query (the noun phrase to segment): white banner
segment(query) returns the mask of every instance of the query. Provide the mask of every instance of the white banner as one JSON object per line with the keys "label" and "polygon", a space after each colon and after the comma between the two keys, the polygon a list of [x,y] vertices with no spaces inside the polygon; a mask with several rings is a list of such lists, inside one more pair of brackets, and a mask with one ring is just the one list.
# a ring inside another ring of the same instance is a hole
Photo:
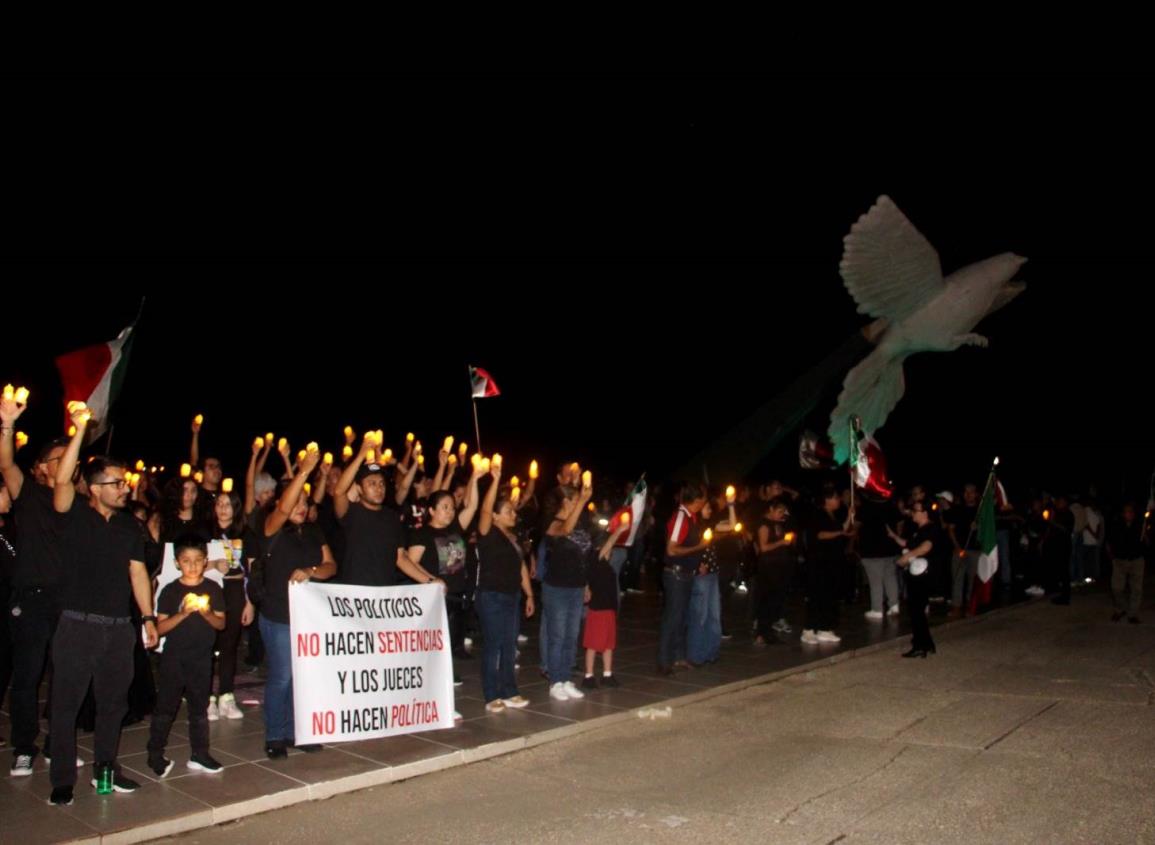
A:
{"label": "white banner", "polygon": [[440,584],[393,587],[371,587],[309,583],[289,586],[293,686],[296,742],[300,744],[362,740],[454,726],[453,670],[444,598]]}

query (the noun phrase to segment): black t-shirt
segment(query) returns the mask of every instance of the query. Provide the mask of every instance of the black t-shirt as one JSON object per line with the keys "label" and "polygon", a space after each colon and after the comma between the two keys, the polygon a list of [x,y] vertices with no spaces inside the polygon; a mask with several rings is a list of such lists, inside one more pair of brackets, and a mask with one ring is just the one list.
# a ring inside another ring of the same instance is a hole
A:
{"label": "black t-shirt", "polygon": [[562,588],[582,588],[587,584],[588,559],[592,545],[591,538],[586,530],[578,528],[573,530],[568,536],[549,536],[549,559],[545,581],[550,586]]}
{"label": "black t-shirt", "polygon": [[409,542],[409,547],[423,547],[421,562],[422,567],[433,576],[440,578],[446,583],[448,593],[466,593],[467,585],[465,571],[466,545],[458,522],[455,518],[450,525],[444,528],[437,528],[427,525],[413,533]]}
{"label": "black t-shirt", "polygon": [[812,527],[813,534],[811,548],[814,552],[816,559],[828,562],[840,562],[844,560],[847,537],[839,536],[831,539],[821,540],[817,537],[819,532],[843,531],[844,521],[839,512],[832,514],[821,508],[815,515]]}
{"label": "black t-shirt", "polygon": [[[203,654],[206,658],[210,657],[215,646],[217,631],[197,612],[189,615],[164,637],[164,652],[192,655]],[[161,591],[157,601],[157,613],[172,616],[180,613],[186,594],[207,595],[210,600],[210,610],[225,613],[224,595],[220,586],[208,579],[203,579],[199,585],[184,585],[178,580],[167,584]]]}
{"label": "black t-shirt", "polygon": [[63,573],[59,531],[60,527],[53,505],[53,491],[26,476],[19,497],[13,500],[12,514],[19,533],[18,553],[13,572],[13,585],[14,589],[29,588],[49,588],[61,586]]}
{"label": "black t-shirt", "polygon": [[496,526],[492,526],[487,534],[479,536],[477,547],[479,562],[478,589],[509,594],[516,594],[520,591],[521,579],[522,557],[521,548],[512,541]]}
{"label": "black t-shirt", "polygon": [[391,586],[397,583],[396,557],[403,542],[403,531],[398,514],[385,506],[378,510],[371,510],[359,502],[350,504],[345,516],[339,521],[345,536],[345,551],[337,572],[340,583],[365,586]]}
{"label": "black t-shirt", "polygon": [[900,552],[898,545],[891,539],[886,530],[888,525],[892,527],[897,521],[897,513],[889,506],[864,501],[858,508],[858,515],[861,526],[858,536],[858,550],[863,558],[879,558],[896,557]]}
{"label": "black t-shirt", "polygon": [[955,540],[960,548],[971,551],[980,550],[977,526],[972,530],[972,524],[976,523],[978,510],[977,506],[968,506],[964,504],[952,508],[947,515],[948,522],[953,526]]}
{"label": "black t-shirt", "polygon": [[316,508],[317,516],[316,523],[321,530],[338,564],[338,578],[342,578],[342,567],[347,553],[346,540],[346,534],[336,515],[332,497],[326,496]]}
{"label": "black t-shirt", "polygon": [[289,610],[288,599],[289,579],[295,569],[308,569],[321,564],[324,539],[320,530],[313,524],[294,525],[288,522],[278,533],[263,540],[265,550],[272,552],[261,561],[264,568],[264,595],[260,610],[261,614],[272,621],[284,624],[289,624]]}
{"label": "black t-shirt", "polygon": [[217,539],[225,546],[225,558],[229,564],[229,571],[223,574],[225,579],[242,579],[249,571],[248,561],[252,558],[258,557],[260,553],[258,536],[246,525],[238,537],[231,538],[222,534]]}
{"label": "black t-shirt", "polygon": [[131,615],[132,597],[129,562],[133,560],[145,563],[145,551],[141,525],[131,515],[117,510],[108,521],[85,501],[77,497],[69,511],[58,516],[63,538],[63,560],[64,582],[62,609],[113,617],[126,617]]}
{"label": "black t-shirt", "polygon": [[591,596],[589,610],[617,610],[619,594],[617,577],[608,562],[599,558],[592,563],[589,569],[589,585]]}
{"label": "black t-shirt", "polygon": [[[793,563],[795,559],[794,544],[779,547],[769,552],[759,552],[757,556],[757,571],[760,576],[766,577],[777,571],[779,567]],[[762,519],[759,524],[759,530],[763,527],[767,528],[769,542],[774,543],[782,540],[792,529],[786,521],[776,522],[769,519]]]}
{"label": "black t-shirt", "polygon": [[172,520],[167,520],[162,524],[159,541],[161,544],[173,542],[187,535],[195,535],[207,541],[211,533],[206,522],[196,516],[188,520],[183,519],[178,516]]}
{"label": "black t-shirt", "polygon": [[1143,545],[1141,541],[1143,521],[1137,518],[1129,525],[1120,518],[1112,525],[1107,534],[1107,539],[1115,559],[1130,560],[1138,559],[1143,557]]}
{"label": "black t-shirt", "polygon": [[939,571],[944,562],[949,559],[949,553],[952,548],[944,535],[942,530],[932,522],[920,527],[916,527],[913,535],[908,543],[907,549],[914,550],[928,540],[931,544],[931,550],[925,554],[928,564],[928,570]]}

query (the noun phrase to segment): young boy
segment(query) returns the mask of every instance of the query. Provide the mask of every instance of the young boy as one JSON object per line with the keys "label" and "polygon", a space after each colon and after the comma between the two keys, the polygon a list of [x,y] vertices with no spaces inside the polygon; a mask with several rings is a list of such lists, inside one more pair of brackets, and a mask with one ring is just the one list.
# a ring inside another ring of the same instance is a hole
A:
{"label": "young boy", "polygon": [[619,593],[617,576],[609,562],[614,545],[628,529],[628,521],[612,532],[603,544],[589,572],[585,598],[588,607],[582,644],[586,648],[585,663],[585,674],[582,684],[582,689],[598,689],[599,684],[594,674],[596,655],[602,653],[603,672],[600,686],[614,688],[621,686],[613,674],[613,652],[616,647],[617,613]]}
{"label": "young boy", "polygon": [[190,771],[220,772],[223,766],[209,755],[209,728],[207,711],[212,679],[212,662],[217,632],[225,627],[224,596],[220,586],[203,578],[207,560],[207,544],[197,535],[187,535],[174,542],[174,552],[181,577],[162,588],[157,603],[158,634],[166,638],[159,665],[158,696],[151,722],[148,765],[161,778],[172,770],[173,762],[164,757],[165,746],[183,694],[187,700],[191,754],[188,764]]}

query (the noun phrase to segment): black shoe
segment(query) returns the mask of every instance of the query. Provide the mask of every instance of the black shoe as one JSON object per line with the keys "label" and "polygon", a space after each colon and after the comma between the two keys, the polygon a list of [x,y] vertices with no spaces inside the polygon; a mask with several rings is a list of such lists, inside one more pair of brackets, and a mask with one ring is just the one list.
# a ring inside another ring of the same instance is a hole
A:
{"label": "black shoe", "polygon": [[1112,614],[1111,619],[1112,622],[1119,622],[1125,617],[1126,613],[1123,611],[1117,611]]}
{"label": "black shoe", "polygon": [[670,676],[674,674],[674,670],[672,667],[659,665],[657,668],[657,673],[662,676]]}
{"label": "black shoe", "polygon": [[324,747],[320,744],[305,744],[297,745],[295,744],[291,747],[308,754],[321,752]]}
{"label": "black shoe", "polygon": [[475,659],[473,655],[466,651],[455,651],[451,654],[455,659],[468,660]]}
{"label": "black shoe", "polygon": [[601,686],[608,688],[619,688],[620,684],[614,675],[603,675],[601,679]]}
{"label": "black shoe", "polygon": [[926,658],[928,653],[927,650],[921,649],[912,649],[902,654],[902,658]]}
{"label": "black shoe", "polygon": [[1140,619],[1136,616],[1131,616],[1128,620],[1130,624],[1140,624]]}
{"label": "black shoe", "polygon": [[587,676],[582,680],[581,687],[584,689],[588,689],[595,690],[599,688],[598,680],[593,676]]}
{"label": "black shoe", "polygon": [[210,755],[206,754],[195,754],[190,757],[187,766],[191,771],[200,771],[210,773],[216,773],[222,771],[223,766]]}
{"label": "black shoe", "polygon": [[[140,784],[124,775],[118,771],[114,771],[112,785],[114,792],[121,793],[129,793],[134,792],[140,788]],[[95,789],[98,785],[98,781],[100,773],[100,767],[94,765],[94,770],[95,776],[91,779],[91,784]]]}
{"label": "black shoe", "polygon": [[282,759],[287,757],[287,750],[285,741],[271,741],[266,744],[266,752],[267,758],[271,760]]}
{"label": "black shoe", "polygon": [[459,687],[463,685],[463,681],[461,677],[455,674],[453,677],[453,687]]}
{"label": "black shoe", "polygon": [[174,761],[162,757],[157,758],[150,758],[148,762],[149,768],[156,774],[158,778],[164,778],[170,773],[174,765]]}
{"label": "black shoe", "polygon": [[63,806],[70,806],[73,802],[73,786],[62,786],[53,789],[49,800],[50,805]]}

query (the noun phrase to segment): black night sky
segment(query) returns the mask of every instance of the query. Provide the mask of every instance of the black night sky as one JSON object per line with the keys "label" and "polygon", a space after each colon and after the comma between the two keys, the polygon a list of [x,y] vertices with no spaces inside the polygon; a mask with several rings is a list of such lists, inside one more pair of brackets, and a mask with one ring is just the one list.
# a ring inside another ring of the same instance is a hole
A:
{"label": "black night sky", "polygon": [[[115,421],[114,453],[155,463],[180,461],[193,413],[205,413],[204,448],[225,457],[226,473],[239,476],[251,437],[268,429],[333,448],[343,425],[382,427],[395,445],[412,429],[429,445],[472,433],[466,365],[488,368],[504,395],[479,403],[484,447],[518,463],[575,457],[602,474],[664,476],[816,363],[864,323],[837,275],[842,236],[879,194],[887,193],[939,251],[945,273],[1003,250],[1027,256],[1027,293],[979,326],[992,346],[908,360],[907,395],[878,434],[898,486],[978,481],[997,453],[1012,497],[1034,487],[1144,497],[1155,457],[1150,405],[1152,374],[1151,200],[1155,182],[1141,81],[1118,77],[914,78],[545,77],[389,78],[117,77],[23,80],[13,108],[44,119],[25,122],[7,203],[17,218],[5,234],[4,354],[0,377],[32,388],[33,404],[20,425],[37,440],[60,431],[59,388],[51,358],[77,346],[112,339],[148,297]],[[758,473],[800,480],[794,435],[765,459]],[[824,429],[836,386],[808,422]]]}

